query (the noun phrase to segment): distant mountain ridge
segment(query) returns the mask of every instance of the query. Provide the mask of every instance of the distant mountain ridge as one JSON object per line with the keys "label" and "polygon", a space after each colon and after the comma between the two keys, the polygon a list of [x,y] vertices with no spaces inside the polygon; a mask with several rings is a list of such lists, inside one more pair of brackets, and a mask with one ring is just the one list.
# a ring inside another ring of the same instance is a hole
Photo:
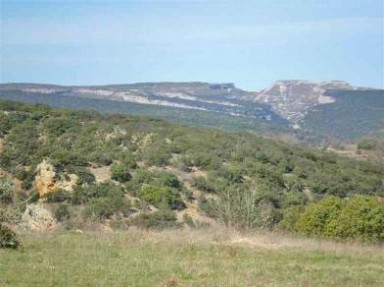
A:
{"label": "distant mountain ridge", "polygon": [[[290,129],[329,136],[343,140],[351,140],[374,132],[384,127],[384,90],[355,87],[344,81],[317,82],[302,80],[282,80],[261,91],[246,91],[236,87],[233,83],[224,83],[220,84],[200,82],[168,82],[125,84],[94,86],[64,86],[44,84],[0,84],[0,98],[23,101],[47,103],[55,105],[55,101],[60,102],[62,107],[68,107],[67,101],[76,99],[83,110],[87,108],[85,101],[109,101],[110,105],[129,106],[148,106],[148,112],[142,112],[147,115],[155,115],[157,110],[162,107],[167,109],[165,113],[172,113],[173,109],[179,113],[189,113],[191,118],[200,111],[215,117],[219,115],[227,117],[231,121],[236,121],[236,117],[244,121],[249,121],[249,130],[254,125],[257,131],[259,125],[274,126],[290,134]],[[178,120],[177,116],[173,116],[173,120]],[[111,112],[107,110],[100,111]]]}

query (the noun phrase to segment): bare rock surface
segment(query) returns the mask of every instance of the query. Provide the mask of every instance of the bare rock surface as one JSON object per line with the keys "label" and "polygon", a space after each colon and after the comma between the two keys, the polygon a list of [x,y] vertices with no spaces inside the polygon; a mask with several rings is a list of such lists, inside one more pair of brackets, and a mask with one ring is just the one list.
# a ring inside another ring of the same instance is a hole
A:
{"label": "bare rock surface", "polygon": [[50,211],[44,207],[41,203],[36,204],[31,204],[27,205],[26,209],[22,217],[22,227],[32,230],[44,231],[48,231],[53,230],[57,228],[57,223]]}

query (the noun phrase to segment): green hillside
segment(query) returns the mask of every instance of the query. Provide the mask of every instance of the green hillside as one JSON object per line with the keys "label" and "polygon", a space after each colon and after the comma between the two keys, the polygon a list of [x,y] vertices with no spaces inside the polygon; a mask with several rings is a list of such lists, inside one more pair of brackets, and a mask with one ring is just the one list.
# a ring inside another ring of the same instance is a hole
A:
{"label": "green hillside", "polygon": [[[359,161],[341,157],[320,150],[301,147],[266,139],[244,132],[230,133],[213,129],[193,128],[142,117],[115,115],[103,115],[92,112],[84,112],[55,109],[46,106],[0,101],[0,149],[1,187],[0,192],[2,219],[10,224],[18,224],[21,220],[21,215],[30,204],[37,201],[52,212],[60,226],[69,229],[84,228],[97,222],[105,224],[111,228],[125,229],[132,225],[144,228],[195,227],[210,224],[223,224],[240,230],[260,228],[271,229],[283,229],[309,236],[376,241],[384,241],[384,205],[379,201],[384,195],[384,162]],[[51,174],[48,182],[41,182]],[[45,183],[44,195],[42,187]]]}
{"label": "green hillside", "polygon": [[355,140],[359,138],[376,132],[384,128],[384,90],[359,90],[357,91],[328,91],[327,94],[335,99],[335,103],[317,106],[310,111],[301,122],[303,128],[309,130],[335,138],[343,140]]}

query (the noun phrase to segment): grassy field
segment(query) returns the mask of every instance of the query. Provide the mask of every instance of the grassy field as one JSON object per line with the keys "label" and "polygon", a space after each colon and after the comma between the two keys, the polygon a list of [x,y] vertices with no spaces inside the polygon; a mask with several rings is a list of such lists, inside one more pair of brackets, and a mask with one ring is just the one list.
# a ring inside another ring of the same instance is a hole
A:
{"label": "grassy field", "polygon": [[27,233],[20,235],[24,246],[20,251],[0,250],[0,286],[30,286],[106,286],[110,287],[117,286],[384,286],[384,250],[382,246],[369,246],[357,244],[346,244],[288,237],[274,234],[263,234],[243,235],[227,230],[188,230],[156,232],[134,230],[122,232],[84,232]]}

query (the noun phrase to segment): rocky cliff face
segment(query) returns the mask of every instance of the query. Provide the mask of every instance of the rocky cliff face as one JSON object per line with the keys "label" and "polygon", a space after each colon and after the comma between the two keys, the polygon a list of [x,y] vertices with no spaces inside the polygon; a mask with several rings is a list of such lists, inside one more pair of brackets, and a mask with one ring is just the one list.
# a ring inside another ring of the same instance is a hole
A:
{"label": "rocky cliff face", "polygon": [[254,97],[259,93],[246,91],[238,88],[233,83],[215,84],[200,82],[186,82],[176,83],[163,82],[159,83],[144,83],[120,85],[92,86],[82,86],[71,87],[30,84],[8,84],[0,85],[0,97],[14,94],[33,97],[42,96],[49,101],[54,97],[59,101],[73,97],[97,100],[104,100],[128,103],[176,108],[180,109],[213,112],[232,116],[257,119],[268,122],[275,121],[281,123],[287,122],[277,115],[271,110],[270,105],[266,105],[261,101],[253,101]]}
{"label": "rocky cliff face", "polygon": [[58,185],[56,180],[55,177],[56,174],[52,165],[49,164],[45,161],[44,161],[37,166],[37,172],[38,172],[35,178],[35,183],[37,191],[38,192],[40,197],[44,196],[48,193],[53,192],[58,189]]}
{"label": "rocky cliff face", "polygon": [[352,87],[349,83],[341,81],[321,82],[319,83],[307,81],[293,80],[288,81],[280,81],[276,82],[270,87],[262,91],[255,99],[255,101],[271,105],[275,112],[288,120],[296,126],[305,116],[308,110],[315,106],[320,105],[334,103],[336,100],[332,97],[327,95],[326,92],[330,90],[356,90],[357,88]]}
{"label": "rocky cliff face", "polygon": [[38,193],[40,198],[43,198],[47,194],[55,191],[60,188],[64,190],[71,191],[77,179],[77,176],[73,174],[68,174],[68,180],[57,180],[55,171],[53,166],[46,161],[44,161],[37,166],[37,174],[35,180],[36,189]]}

